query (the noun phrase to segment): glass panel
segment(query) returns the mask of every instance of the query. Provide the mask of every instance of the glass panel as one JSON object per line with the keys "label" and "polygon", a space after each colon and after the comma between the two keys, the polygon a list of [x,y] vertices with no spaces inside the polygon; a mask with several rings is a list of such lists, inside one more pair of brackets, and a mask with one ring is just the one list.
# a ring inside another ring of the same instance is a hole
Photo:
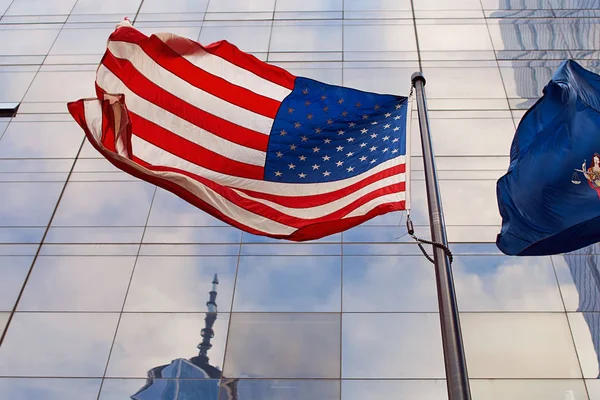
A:
{"label": "glass panel", "polygon": [[568,317],[579,359],[584,378],[591,378],[596,379],[600,377],[600,313],[594,312],[586,312],[582,313],[569,313]]}
{"label": "glass panel", "polygon": [[[14,0],[11,4],[6,14],[11,16],[22,15],[64,15],[69,14],[74,5],[77,0]],[[0,0],[0,11],[3,10],[1,6],[2,2]]]}
{"label": "glass panel", "polygon": [[[504,99],[506,95],[504,90],[503,83],[498,68],[470,67],[466,65],[459,68],[449,66],[445,68],[431,67],[424,67],[423,72],[427,79],[427,96],[430,98],[465,98],[469,99],[488,98],[500,98]],[[465,76],[469,76],[469,85],[465,84]]]}
{"label": "glass panel", "polygon": [[146,222],[155,187],[143,182],[69,182],[60,203],[52,225],[59,226],[143,226]]}
{"label": "glass panel", "polygon": [[431,378],[445,378],[439,319],[439,314],[411,313],[397,314],[389,313],[387,314],[343,314],[342,344],[342,377],[347,378],[403,378],[408,379]]}
{"label": "glass panel", "polygon": [[499,313],[494,314],[478,313],[461,313],[461,323],[469,376],[473,378],[580,378],[581,374],[565,314]]}
{"label": "glass panel", "polygon": [[255,0],[251,2],[244,0],[221,0],[217,1],[210,1],[208,7],[207,12],[274,12],[275,0]]}
{"label": "glass panel", "polygon": [[99,3],[94,0],[78,0],[78,1],[71,14],[103,14],[114,13],[127,15],[128,14],[135,14],[139,9],[140,4],[143,0],[104,0]]}
{"label": "glass panel", "polygon": [[36,74],[35,72],[0,72],[0,102],[20,102],[23,98]]}
{"label": "glass panel", "polygon": [[600,311],[600,256],[597,254],[600,249],[600,245],[596,244],[569,254],[563,255],[552,256],[560,286],[562,295],[567,311]]}
{"label": "glass panel", "polygon": [[205,11],[209,2],[208,0],[196,0],[192,1],[188,0],[170,0],[168,3],[163,0],[143,0],[141,10],[138,12],[143,13],[196,13]]}
{"label": "glass panel", "polygon": [[[0,54],[5,56],[12,55],[43,55],[47,54],[59,32],[59,29],[33,29],[28,27],[25,29],[13,28],[5,25],[4,27],[0,27]],[[37,25],[40,28],[44,26]],[[19,40],[15,40],[18,36]],[[22,25],[17,26],[22,27]]]}
{"label": "glass panel", "polygon": [[121,311],[134,263],[135,257],[96,257],[41,257],[37,259],[18,307],[19,311]]}
{"label": "glass panel", "polygon": [[22,287],[34,257],[22,256],[2,256],[0,259],[0,311],[12,311],[13,307]]}
{"label": "glass panel", "polygon": [[[230,311],[237,261],[237,257],[140,257],[137,261],[134,274],[128,294],[125,311],[143,311],[200,312],[208,310],[206,303],[209,299],[209,292],[214,288],[217,293],[216,301],[219,310]],[[215,275],[217,284],[213,287]]]}
{"label": "glass panel", "polygon": [[11,4],[12,2],[12,0],[0,0],[0,16],[2,16]]}
{"label": "glass panel", "polygon": [[337,380],[250,380],[243,379],[234,381],[235,384],[222,386],[220,400],[231,400],[235,399],[254,400],[262,400],[266,399],[279,400],[303,400],[307,399],[330,400],[340,400],[340,382]]}
{"label": "glass panel", "polygon": [[114,26],[100,29],[81,28],[73,29],[68,26],[60,32],[50,52],[50,55],[73,55],[96,54],[103,54],[106,49],[107,39],[114,30]]}
{"label": "glass panel", "polygon": [[588,399],[585,386],[583,380],[509,380],[498,379],[494,380],[471,380],[470,384],[473,400],[503,400],[507,399],[516,400],[584,400]]}
{"label": "glass panel", "polygon": [[240,257],[239,270],[236,285],[235,301],[233,311],[306,312],[341,312],[341,257],[320,256],[316,257],[249,257]]}
{"label": "glass panel", "polygon": [[481,0],[484,9],[489,10],[495,9],[508,10],[537,9],[550,9],[550,3],[546,0]]}
{"label": "glass panel", "polygon": [[222,40],[226,40],[232,43],[243,51],[248,52],[267,52],[269,49],[269,42],[271,31],[271,22],[249,23],[243,25],[239,22],[234,25],[223,23],[205,23],[201,31],[199,41],[206,45]]}
{"label": "glass panel", "polygon": [[175,227],[171,228],[156,228],[150,227],[146,229],[144,237],[144,243],[162,244],[167,243],[179,244],[188,243],[240,243],[242,232],[236,228],[230,227],[191,228],[179,228]]}
{"label": "glass panel", "polygon": [[0,226],[43,226],[47,224],[54,209],[60,193],[64,184],[62,183],[0,183],[0,191],[3,195],[2,206],[0,209]]}
{"label": "glass panel", "polygon": [[[229,316],[219,312],[212,328],[214,336],[210,341],[212,347],[205,355],[208,359],[199,356],[199,351],[197,347],[203,340],[201,332],[207,323],[203,314],[179,313],[162,314],[157,313],[145,314],[129,313],[122,316],[107,371],[107,377],[146,377],[152,369],[159,367],[192,369],[188,378],[216,378],[220,377],[223,360]],[[209,338],[210,328],[206,331],[206,340]]]}
{"label": "glass panel", "polygon": [[231,323],[225,364],[224,375],[230,378],[241,377],[264,378],[340,378],[340,314],[297,314],[279,313],[275,314],[259,313],[236,313],[231,315]]}
{"label": "glass panel", "polygon": [[411,10],[411,0],[381,0],[369,2],[366,2],[362,0],[344,0],[344,11],[384,11],[407,10]]}
{"label": "glass panel", "polygon": [[417,23],[417,30],[419,37],[419,46],[421,51],[453,51],[476,50],[493,50],[486,25],[445,25],[441,24],[429,25],[421,24]]}
{"label": "glass panel", "polygon": [[446,223],[449,225],[501,225],[501,218],[497,208],[496,185],[496,181],[490,180],[457,180],[447,181],[439,181],[440,190],[442,198]]}
{"label": "glass panel", "polygon": [[550,257],[527,257],[521,258],[498,256],[459,256],[454,259],[453,268],[459,307],[461,311],[564,311],[564,308]]}
{"label": "glass panel", "polygon": [[[140,379],[106,379],[103,383],[100,395],[99,400],[122,400],[126,399],[139,400],[174,400],[185,399],[218,400],[219,390],[219,381],[206,379],[191,379],[187,377],[183,379],[164,379],[165,377],[176,374],[177,371],[172,367],[176,365],[175,363],[165,368],[161,368],[157,370],[159,378],[147,381]],[[189,375],[194,371],[198,371],[193,364],[183,364],[183,368],[179,371],[181,375]],[[222,400],[228,400],[223,397]]]}
{"label": "glass panel", "polygon": [[[542,89],[550,80],[559,63],[556,61],[512,61],[509,63],[504,61],[500,69],[502,74],[502,78],[509,98],[530,99],[538,99],[542,94]],[[523,107],[528,108],[533,104],[522,102],[519,103],[524,103]]]}
{"label": "glass panel", "polygon": [[[93,81],[95,81],[95,71],[68,71],[50,72],[40,71],[36,76],[23,101],[32,102],[65,102],[80,98],[95,97]],[[66,86],[64,82],[70,82]]]}
{"label": "glass panel", "polygon": [[380,256],[370,257],[350,257],[346,256],[343,260],[343,312],[392,312],[396,311],[415,312],[437,312],[438,308],[434,273],[433,266],[423,256],[413,257],[409,256],[393,257]]}
{"label": "glass panel", "polygon": [[313,22],[295,21],[293,22],[275,22],[273,26],[273,31],[271,37],[271,41],[269,50],[273,52],[280,51],[294,52],[297,51],[342,51],[342,25],[336,21],[326,24],[323,22]]}
{"label": "glass panel", "polygon": [[161,188],[158,188],[153,202],[148,222],[148,226],[226,226],[226,224],[204,212],[177,196]]}
{"label": "glass panel", "polygon": [[481,9],[481,4],[479,0],[459,0],[453,1],[451,7],[449,5],[446,0],[414,0],[414,6],[415,10],[446,10],[451,9],[472,10]]}
{"label": "glass panel", "polygon": [[102,376],[105,368],[118,319],[118,314],[46,313],[15,313],[0,349],[0,375],[19,376],[90,377]]}
{"label": "glass panel", "polygon": [[551,19],[501,19],[489,24],[489,28],[495,50],[565,50],[569,48],[561,30],[561,26],[565,25],[561,20]]}
{"label": "glass panel", "polygon": [[[596,19],[563,19],[564,23],[558,24],[568,44],[568,48],[572,50],[598,50],[600,43],[600,22]],[[596,9],[600,8],[600,3],[596,2]]]}
{"label": "glass panel", "polygon": [[76,399],[81,400],[96,400],[102,379],[68,379],[46,378],[0,378],[0,398],[15,400],[32,400],[37,399],[52,400]]}
{"label": "glass panel", "polygon": [[379,381],[375,380],[342,380],[342,400],[388,399],[405,399],[448,400],[446,382],[442,380],[404,380],[400,381],[388,380],[383,380]]}
{"label": "glass panel", "polygon": [[258,255],[291,255],[300,256],[311,255],[315,256],[320,255],[341,255],[342,250],[341,245],[337,244],[287,243],[282,241],[282,243],[264,244],[246,244],[242,245],[241,252],[241,256]]}
{"label": "glass panel", "polygon": [[589,379],[585,381],[589,396],[589,400],[600,400],[600,380],[594,379],[593,380]]}
{"label": "glass panel", "polygon": [[5,133],[0,140],[0,157],[5,158],[75,158],[83,140],[83,132],[77,123],[57,122],[38,123],[36,122],[12,122],[8,127]]}
{"label": "glass panel", "polygon": [[275,10],[280,12],[283,11],[337,11],[343,9],[343,0],[277,0]]}
{"label": "glass panel", "polygon": [[7,323],[10,316],[10,313],[8,312],[0,312],[0,332],[3,332],[5,328]]}
{"label": "glass panel", "polygon": [[[376,24],[370,25],[362,24],[345,24],[344,29],[344,51],[400,51],[404,52],[411,51],[416,51],[416,42],[413,24]],[[394,38],[394,40],[384,40],[387,38]],[[405,90],[409,87],[407,83]]]}

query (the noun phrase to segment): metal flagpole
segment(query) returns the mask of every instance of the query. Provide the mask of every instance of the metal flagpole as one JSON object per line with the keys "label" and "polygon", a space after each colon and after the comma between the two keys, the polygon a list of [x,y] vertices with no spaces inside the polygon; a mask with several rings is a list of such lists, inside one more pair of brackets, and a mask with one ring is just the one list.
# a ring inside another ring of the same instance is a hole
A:
{"label": "metal flagpole", "polygon": [[424,87],[426,82],[422,73],[416,72],[411,77],[412,83],[416,91],[416,95],[425,173],[427,196],[432,240],[435,244],[433,250],[441,328],[446,375],[449,400],[470,400],[471,397],[456,298],[449,254],[443,249],[448,247],[441,203],[431,141]]}

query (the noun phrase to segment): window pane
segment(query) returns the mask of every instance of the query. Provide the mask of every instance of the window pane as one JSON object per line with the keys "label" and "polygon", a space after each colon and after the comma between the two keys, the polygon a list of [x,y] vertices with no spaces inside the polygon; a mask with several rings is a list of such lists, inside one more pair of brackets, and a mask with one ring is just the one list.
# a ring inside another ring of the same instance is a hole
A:
{"label": "window pane", "polygon": [[214,336],[210,341],[212,348],[207,352],[208,362],[193,358],[199,355],[198,345],[202,342],[201,332],[205,325],[205,315],[201,313],[196,314],[186,313],[153,313],[143,314],[129,313],[122,316],[107,371],[107,377],[146,377],[151,369],[167,365],[184,368],[193,365],[200,367],[207,374],[206,378],[219,375],[222,368],[225,343],[227,336],[228,314],[219,313],[213,326]]}
{"label": "window pane", "polygon": [[595,244],[586,248],[578,250],[570,254],[552,256],[565,305],[567,311],[600,311],[600,255],[598,255],[599,245]]}
{"label": "window pane", "polygon": [[403,378],[408,379],[431,378],[443,379],[445,375],[441,341],[439,314],[411,313],[390,314],[343,314],[343,354],[342,377],[347,378]]}
{"label": "window pane", "polygon": [[59,26],[55,25],[55,29],[43,29],[44,25],[35,25],[36,29],[32,29],[31,26],[17,25],[16,28],[9,25],[0,26],[0,52],[3,56],[18,55],[46,55],[53,43],[59,32]]}
{"label": "window pane", "polygon": [[234,313],[231,317],[231,323],[225,365],[224,375],[230,378],[242,377],[263,378],[340,378],[340,314],[302,314],[278,313],[274,314],[260,313]]}
{"label": "window pane", "polygon": [[64,184],[62,183],[0,183],[0,193],[3,193],[2,206],[0,209],[0,226],[45,226],[48,222],[54,209],[60,193]]}
{"label": "window pane", "polygon": [[271,31],[271,22],[262,22],[240,23],[242,22],[232,23],[205,23],[202,28],[199,39],[200,43],[207,45],[222,40],[226,40],[232,43],[243,51],[248,52],[267,52],[269,49],[269,42]]}
{"label": "window pane", "polygon": [[144,0],[139,13],[193,13],[204,12],[209,2],[208,0],[171,0],[167,2],[163,0]]}
{"label": "window pane", "polygon": [[34,257],[24,256],[0,256],[0,311],[12,311],[13,307],[22,287]]}
{"label": "window pane", "polygon": [[[340,382],[337,380],[272,380],[257,379],[255,380],[243,379],[236,382],[234,391],[225,386],[221,389],[221,400],[231,400],[235,399],[254,400],[276,399],[295,400],[315,399],[322,400],[340,400]],[[237,397],[231,395],[232,391]]]}
{"label": "window pane", "polygon": [[529,379],[519,380],[510,380],[497,379],[493,380],[471,380],[470,384],[473,400],[503,400],[507,399],[516,400],[553,400],[580,399],[584,400],[588,398],[583,380],[533,380]]}
{"label": "window pane", "polygon": [[77,123],[57,122],[48,122],[44,123],[34,122],[12,122],[8,127],[0,140],[0,158],[75,158],[83,140],[83,132]]}
{"label": "window pane", "polygon": [[276,11],[333,11],[342,10],[342,0],[276,0]]}
{"label": "window pane", "polygon": [[46,313],[16,313],[12,320],[0,350],[0,375],[10,376],[97,377],[103,375],[117,323],[118,314]]}
{"label": "window pane", "polygon": [[15,400],[27,400],[31,399],[58,400],[70,399],[87,400],[96,400],[102,379],[70,379],[48,378],[0,378],[0,398]]}
{"label": "window pane", "polygon": [[299,256],[285,257],[247,257],[240,257],[239,270],[236,285],[235,301],[233,311],[306,312],[341,312],[341,257],[320,256],[306,257]]}
{"label": "window pane", "polygon": [[74,14],[103,14],[114,13],[121,14],[125,13],[125,15],[130,14],[135,14],[138,10],[142,0],[103,0],[101,3],[94,0],[79,0],[72,12]]}
{"label": "window pane", "polygon": [[[11,16],[22,15],[65,15],[69,13],[77,0],[14,0],[11,4],[6,14]],[[2,9],[2,1],[0,1],[0,12]]]}
{"label": "window pane", "polygon": [[574,349],[573,343],[565,314],[538,314],[524,313],[520,314],[506,313],[487,314],[483,313],[461,313],[461,323],[468,369],[470,378],[580,378],[581,374]]}
{"label": "window pane", "polygon": [[237,257],[183,257],[139,257],[137,261],[125,307],[125,311],[205,312],[207,308],[206,303],[209,299],[209,293],[213,288],[213,282],[216,274],[218,283],[215,288],[217,293],[216,302],[218,310],[226,312],[230,311],[233,294],[233,288],[237,262]]}
{"label": "window pane", "polygon": [[0,332],[4,332],[3,331],[5,328],[10,316],[10,313],[8,312],[0,312]]}
{"label": "window pane", "polygon": [[584,378],[590,378],[595,379],[600,377],[600,313],[594,312],[586,312],[582,313],[569,313],[568,316],[580,363]]}
{"label": "window pane", "polygon": [[326,24],[322,22],[312,22],[297,21],[293,22],[274,22],[273,31],[271,37],[270,51],[342,51],[342,27],[340,23],[334,22]]}
{"label": "window pane", "polygon": [[446,382],[442,380],[395,380],[362,380],[342,380],[342,400],[388,399],[407,399],[448,400]]}

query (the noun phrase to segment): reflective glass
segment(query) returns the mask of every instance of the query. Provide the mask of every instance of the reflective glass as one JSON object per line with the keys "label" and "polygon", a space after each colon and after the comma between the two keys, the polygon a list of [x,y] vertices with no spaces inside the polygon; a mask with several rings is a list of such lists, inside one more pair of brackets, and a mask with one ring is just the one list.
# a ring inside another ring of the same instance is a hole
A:
{"label": "reflective glass", "polygon": [[407,10],[411,10],[411,0],[382,0],[370,1],[366,2],[362,0],[344,0],[344,11],[384,11]]}
{"label": "reflective glass", "polygon": [[[565,19],[565,23],[557,24],[560,28],[568,44],[568,48],[571,50],[596,50],[600,49],[600,21],[597,19]],[[596,8],[597,10],[600,6],[600,3]]]}
{"label": "reflective glass", "polygon": [[342,378],[399,378],[408,379],[431,378],[443,379],[445,375],[440,332],[439,315],[434,313],[394,313],[380,314],[373,313],[369,314],[344,314],[342,326]]}
{"label": "reflective glass", "polygon": [[564,24],[554,19],[498,19],[489,24],[489,28],[495,50],[565,50],[569,48],[560,27]]}
{"label": "reflective glass", "polygon": [[444,380],[342,380],[342,400],[388,399],[411,399],[444,400],[448,399],[446,384]]}
{"label": "reflective glass", "polygon": [[0,378],[0,398],[14,400],[32,400],[36,399],[51,400],[63,400],[67,399],[90,400],[96,400],[102,379],[81,379],[47,378]]}
{"label": "reflective glass", "polygon": [[[9,7],[11,4],[13,0],[0,0],[0,16],[2,16]],[[73,0],[75,1],[77,0]]]}
{"label": "reflective glass", "polygon": [[100,3],[94,0],[78,0],[71,14],[105,14],[112,13],[121,14],[125,13],[125,15],[130,14],[135,14],[138,10],[142,0],[105,0]]}
{"label": "reflective glass", "polygon": [[476,24],[465,25],[421,24],[417,23],[417,31],[419,39],[419,47],[421,51],[452,51],[475,50],[493,50],[492,44],[490,40],[486,25],[474,25]]}
{"label": "reflective glass", "polygon": [[479,9],[481,8],[481,4],[479,0],[461,0],[453,1],[451,5],[445,0],[415,0],[413,2],[415,10],[437,10],[460,9],[466,10]]}
{"label": "reflective glass", "polygon": [[355,88],[362,90],[380,93],[407,93],[411,75],[415,70],[415,66],[412,64],[397,66],[393,63],[378,62],[365,65],[361,63],[345,63],[343,71],[343,85]]}
{"label": "reflective glass", "polygon": [[57,210],[52,225],[59,226],[145,226],[154,190],[153,186],[143,182],[69,182]]}
{"label": "reflective glass", "polygon": [[[504,90],[503,83],[498,68],[490,67],[470,67],[466,65],[462,67],[455,67],[450,66],[444,68],[423,66],[423,72],[427,79],[427,96],[430,98],[466,98],[470,99],[487,98],[505,98],[506,95]],[[464,84],[465,75],[469,77],[469,85]]]}
{"label": "reflective glass", "polygon": [[452,264],[460,311],[564,311],[563,305],[550,257],[529,257],[519,258],[500,256],[457,256]]}
{"label": "reflective glass", "polygon": [[340,400],[340,382],[337,380],[287,380],[243,379],[234,381],[232,379],[232,385],[223,385],[220,399],[225,400],[241,399],[254,400],[262,400],[266,399],[279,400],[301,400],[308,399],[331,400]]}
{"label": "reflective glass", "polygon": [[380,256],[360,257],[351,257],[345,256],[343,260],[343,312],[437,312],[438,308],[434,273],[433,266],[422,256],[413,257],[409,256],[393,257]]}
{"label": "reflective glass", "polygon": [[57,122],[48,122],[44,123],[34,122],[12,122],[7,128],[5,133],[0,140],[0,158],[40,158],[44,157],[53,158],[75,158],[83,140],[83,132],[77,123]]}
{"label": "reflective glass", "polygon": [[10,313],[8,312],[0,312],[0,332],[3,332],[8,322],[10,315]]}
{"label": "reflective glass", "polygon": [[[122,400],[126,399],[141,400],[174,400],[188,398],[194,398],[188,396],[194,396],[202,400],[218,400],[220,383],[218,380],[204,379],[193,379],[193,374],[204,373],[199,367],[194,364],[189,363],[181,364],[182,368],[178,370],[174,367],[180,365],[175,361],[170,365],[165,365],[156,369],[157,375],[157,379],[149,379],[148,381],[140,379],[104,379],[100,395],[98,400]],[[182,376],[182,379],[172,379],[164,378],[171,376]]]}
{"label": "reflective glass", "polygon": [[244,0],[221,0],[217,1],[209,1],[207,12],[274,12],[275,0],[255,0],[251,2]]}
{"label": "reflective glass", "polygon": [[345,23],[344,28],[343,47],[344,51],[361,51],[365,52],[376,51],[416,51],[416,42],[413,24],[369,24],[366,22],[360,21],[355,24]]}
{"label": "reflective glass", "polygon": [[[17,15],[48,15],[61,14],[59,15],[69,14],[77,0],[13,0],[12,3],[8,0],[8,3],[11,3],[9,8],[6,13],[6,15],[16,16]],[[0,11],[2,8],[0,1]]]}
{"label": "reflective glass", "polygon": [[557,9],[594,9],[600,7],[600,0],[549,0],[552,8]]}
{"label": "reflective glass", "polygon": [[471,380],[470,384],[473,400],[505,400],[503,399],[525,400],[588,400],[586,389],[583,380],[534,380],[530,379],[518,380],[506,380],[502,379],[486,380],[478,380]]}
{"label": "reflective glass", "polygon": [[163,0],[143,0],[139,13],[196,13],[205,11],[210,0],[170,0],[168,3]]}
{"label": "reflective glass", "polygon": [[[29,102],[65,102],[94,96],[94,91],[95,71],[64,71],[52,72],[40,71],[36,76],[27,92],[24,101]],[[66,86],[64,82],[70,82]]]}
{"label": "reflective glass", "polygon": [[600,380],[594,379],[587,379],[585,382],[588,392],[589,396],[589,400],[600,400]]}
{"label": "reflective glass", "polygon": [[248,52],[267,52],[269,49],[269,42],[271,31],[271,22],[252,22],[254,23],[243,24],[239,23],[233,24],[220,23],[216,24],[212,23],[205,23],[201,29],[199,41],[206,45],[222,40],[226,40],[234,44],[243,51]]}
{"label": "reflective glass", "polygon": [[550,9],[550,4],[548,0],[481,0],[481,5],[482,3],[484,9],[489,10],[493,9],[510,10],[535,9]]}
{"label": "reflective glass", "polygon": [[[106,374],[109,377],[135,377],[142,378],[146,377],[151,369],[158,367],[169,366],[175,368],[180,365],[195,369],[194,365],[198,366],[201,360],[193,358],[199,355],[199,351],[197,347],[203,340],[201,332],[205,325],[205,315],[201,313],[146,313],[142,314],[128,313],[122,315]],[[212,328],[214,336],[210,341],[211,347],[207,352],[208,362],[204,361],[204,371],[211,374],[216,373],[215,369],[222,370],[224,352],[229,319],[228,314],[219,313]]]}
{"label": "reflective glass", "polygon": [[567,311],[600,311],[600,256],[598,255],[599,245],[595,244],[586,248],[564,255],[552,256],[560,286],[563,299]]}
{"label": "reflective glass", "polygon": [[2,195],[0,202],[0,226],[44,226],[48,223],[64,184],[62,183],[48,182],[50,183],[0,183],[0,192]]}
{"label": "reflective glass", "polygon": [[129,290],[125,307],[126,311],[202,312],[207,310],[206,303],[209,299],[209,293],[212,289],[215,275],[218,283],[215,287],[217,294],[216,302],[219,310],[226,312],[230,310],[237,262],[237,257],[160,257],[139,257],[136,263],[135,270]]}
{"label": "reflective glass", "polygon": [[0,102],[20,102],[23,98],[29,87],[29,86],[36,75],[35,72],[0,72]]}
{"label": "reflective glass", "polygon": [[342,0],[277,0],[275,10],[278,11],[337,11],[343,9],[343,4]]}
{"label": "reflective glass", "polygon": [[320,256],[264,257],[245,256],[240,258],[233,311],[298,312],[341,312],[341,257]]}
{"label": "reflective glass", "polygon": [[496,186],[496,181],[490,180],[448,180],[439,182],[443,203],[445,220],[448,225],[501,225],[501,220],[497,209]]}
{"label": "reflective glass", "polygon": [[18,311],[121,311],[134,263],[135,257],[95,257],[39,257],[36,261],[19,304]]}
{"label": "reflective glass", "polygon": [[577,352],[584,378],[596,379],[600,377],[600,313],[594,312],[587,312],[579,313],[568,313],[569,322]]}
{"label": "reflective glass", "polygon": [[23,29],[13,28],[9,26],[0,27],[0,54],[5,55],[45,55],[52,45],[60,30],[58,25],[53,29],[44,29],[44,26],[37,26],[38,30],[29,28]]}
{"label": "reflective glass", "polygon": [[161,244],[168,243],[178,244],[201,243],[240,243],[242,232],[236,228],[230,227],[187,228],[183,227],[148,227],[145,232],[143,243]]}
{"label": "reflective glass", "polygon": [[[528,99],[536,99],[541,96],[543,87],[548,83],[559,64],[558,61],[513,61],[509,62],[503,62],[500,66],[503,81],[509,98]],[[533,103],[521,101],[517,103],[523,103],[524,108],[530,107]]]}
{"label": "reflective glass", "polygon": [[570,331],[565,314],[557,313],[461,313],[461,324],[468,370],[470,378],[582,378]]}
{"label": "reflective glass", "polygon": [[226,224],[204,212],[172,193],[158,187],[154,198],[148,222],[148,226],[226,226]]}
{"label": "reflective glass", "polygon": [[0,375],[9,376],[95,377],[102,376],[105,368],[118,319],[118,314],[50,313],[15,313],[0,349]]}
{"label": "reflective glass", "polygon": [[16,300],[20,292],[34,257],[22,256],[0,256],[0,311],[12,311]]}
{"label": "reflective glass", "polygon": [[290,22],[286,21],[284,22],[275,22],[273,26],[269,50],[274,52],[281,51],[285,51],[289,52],[296,51],[342,51],[342,25],[338,22],[327,23],[310,21],[306,22],[302,21],[298,21]]}
{"label": "reflective glass", "polygon": [[102,386],[98,400],[118,400],[129,399],[133,394],[138,392],[146,383],[146,379],[103,379]]}
{"label": "reflective glass", "polygon": [[315,314],[301,313],[292,314],[288,313],[234,313],[231,317],[231,322],[226,354],[224,375],[230,378],[242,377],[253,378],[340,378],[340,314],[328,313]]}
{"label": "reflective glass", "polygon": [[102,54],[105,52],[107,39],[114,30],[114,26],[107,26],[106,28],[94,29],[79,27],[76,29],[62,29],[50,51],[49,55],[75,55]]}

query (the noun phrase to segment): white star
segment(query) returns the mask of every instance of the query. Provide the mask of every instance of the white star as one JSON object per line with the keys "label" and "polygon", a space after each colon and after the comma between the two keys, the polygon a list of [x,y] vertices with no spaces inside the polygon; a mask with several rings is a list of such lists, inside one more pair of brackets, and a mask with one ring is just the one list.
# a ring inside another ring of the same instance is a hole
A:
{"label": "white star", "polygon": [[389,140],[389,136],[384,136],[383,139],[383,141],[385,141]]}
{"label": "white star", "polygon": [[354,169],[354,167],[350,167],[346,168],[348,172],[352,172]]}
{"label": "white star", "polygon": [[276,154],[278,158],[281,158],[283,155],[283,153],[281,152],[277,152]]}
{"label": "white star", "polygon": [[389,124],[385,124],[384,127],[384,129],[386,129],[390,128],[391,125]]}
{"label": "white star", "polygon": [[320,148],[318,147],[314,147],[313,150],[314,153],[316,153],[320,151]]}
{"label": "white star", "polygon": [[401,106],[401,104],[398,104],[394,107],[397,109],[399,109]]}
{"label": "white star", "polygon": [[295,165],[294,164],[290,164],[288,165],[289,169],[294,169],[295,167]]}
{"label": "white star", "polygon": [[275,174],[278,178],[280,176],[283,174],[279,171],[276,171]]}
{"label": "white star", "polygon": [[281,136],[284,136],[288,133],[284,130],[281,130],[280,133]]}
{"label": "white star", "polygon": [[398,142],[398,140],[400,139],[396,138],[392,140],[392,143]]}
{"label": "white star", "polygon": [[343,146],[339,146],[336,148],[338,152],[343,150]]}
{"label": "white star", "polygon": [[373,121],[371,124],[373,125],[377,125],[378,124],[377,121]]}
{"label": "white star", "polygon": [[348,138],[347,139],[348,142],[353,142],[354,140],[354,138],[350,137]]}
{"label": "white star", "polygon": [[385,148],[381,151],[384,153],[388,151],[388,148]]}
{"label": "white star", "polygon": [[326,177],[330,175],[330,172],[329,171],[325,171],[324,173],[323,171],[323,175]]}
{"label": "white star", "polygon": [[336,161],[336,166],[338,166],[339,167],[343,165],[343,161],[338,161],[337,163]]}
{"label": "white star", "polygon": [[397,131],[401,128],[397,127],[396,127],[392,130],[395,131]]}
{"label": "white star", "polygon": [[372,164],[376,162],[376,159],[373,159],[369,162]]}
{"label": "white star", "polygon": [[319,169],[320,166],[316,164],[315,163],[312,167],[314,171],[315,170]]}
{"label": "white star", "polygon": [[397,120],[401,118],[400,116],[396,116],[395,118],[394,116],[394,120]]}
{"label": "white star", "polygon": [[305,178],[306,176],[306,174],[304,173],[300,173],[299,176],[301,178]]}
{"label": "white star", "polygon": [[317,134],[321,132],[321,129],[320,128],[316,128],[315,131]]}
{"label": "white star", "polygon": [[366,156],[362,156],[359,158],[361,162],[366,160],[368,158]]}
{"label": "white star", "polygon": [[351,128],[355,126],[356,124],[354,122],[350,122],[352,123],[349,123],[349,127]]}
{"label": "white star", "polygon": [[376,150],[378,148],[375,146],[373,146],[369,149],[371,152]]}
{"label": "white star", "polygon": [[361,130],[361,134],[364,134],[368,132],[369,131],[365,128],[364,128],[362,129]]}
{"label": "white star", "polygon": [[394,149],[393,151],[392,149],[392,154],[399,152],[398,151],[398,149]]}
{"label": "white star", "polygon": [[385,116],[386,118],[391,116],[391,113],[386,113]]}
{"label": "white star", "polygon": [[324,143],[328,144],[332,141],[330,139],[326,139],[325,138]]}
{"label": "white star", "polygon": [[295,128],[300,128],[301,126],[302,125],[298,122],[295,122],[294,125]]}
{"label": "white star", "polygon": [[322,157],[324,161],[327,161],[331,158],[329,156],[326,156]]}
{"label": "white star", "polygon": [[347,155],[347,157],[349,157],[353,156],[354,153],[353,152],[349,152],[345,155]]}
{"label": "white star", "polygon": [[370,117],[366,114],[362,116],[363,121],[364,120],[366,120]]}
{"label": "white star", "polygon": [[378,135],[374,133],[375,134],[371,134],[370,137],[372,138],[376,138]]}
{"label": "white star", "polygon": [[362,143],[361,142],[360,147],[365,147],[366,145],[366,143]]}
{"label": "white star", "polygon": [[309,139],[305,136],[302,136],[301,139],[302,142],[305,142]]}
{"label": "white star", "polygon": [[346,132],[343,130],[339,130],[338,133],[338,135],[342,135]]}
{"label": "white star", "polygon": [[302,155],[300,157],[299,155],[299,159],[302,161],[305,161],[306,160],[306,156]]}
{"label": "white star", "polygon": [[295,150],[297,146],[292,144],[291,146],[290,144],[290,149],[293,150]]}

